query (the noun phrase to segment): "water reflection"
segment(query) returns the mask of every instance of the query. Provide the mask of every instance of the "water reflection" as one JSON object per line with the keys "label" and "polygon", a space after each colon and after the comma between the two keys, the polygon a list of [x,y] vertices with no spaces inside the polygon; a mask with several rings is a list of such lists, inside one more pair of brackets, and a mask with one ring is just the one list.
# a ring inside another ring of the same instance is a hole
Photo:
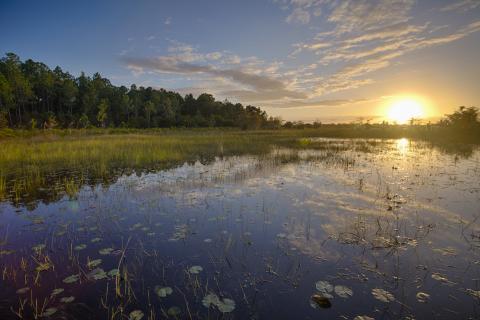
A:
{"label": "water reflection", "polygon": [[409,140],[405,138],[401,138],[401,139],[396,140],[396,147],[399,152],[403,155],[407,153],[409,150]]}
{"label": "water reflection", "polygon": [[[304,319],[367,316],[377,319],[478,318],[480,291],[478,277],[480,234],[479,214],[480,192],[480,155],[477,150],[468,157],[457,159],[438,150],[408,141],[391,141],[387,144],[376,141],[327,140],[330,147],[342,151],[326,159],[324,150],[279,150],[271,157],[246,156],[219,158],[207,163],[197,162],[158,172],[122,176],[113,184],[84,186],[75,197],[64,196],[60,200],[29,209],[1,203],[0,252],[3,281],[0,285],[0,315],[2,319],[15,318],[14,312],[28,319],[40,315],[75,319],[96,318],[126,318],[138,311],[155,317],[202,318]],[[332,305],[329,309],[313,308],[310,302],[311,295],[324,295]],[[35,300],[43,305],[36,309]]]}

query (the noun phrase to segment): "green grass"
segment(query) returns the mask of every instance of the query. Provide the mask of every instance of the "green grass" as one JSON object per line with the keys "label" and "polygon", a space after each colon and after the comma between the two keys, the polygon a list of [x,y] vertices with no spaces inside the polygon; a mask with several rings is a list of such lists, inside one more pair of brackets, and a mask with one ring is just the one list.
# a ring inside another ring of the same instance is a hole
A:
{"label": "green grass", "polygon": [[[293,129],[250,131],[244,131],[229,129],[155,129],[149,130],[127,129],[109,129],[26,131],[1,130],[0,149],[0,198],[9,198],[19,202],[21,198],[26,201],[38,198],[43,189],[49,188],[49,197],[54,198],[61,194],[75,195],[82,185],[102,182],[110,182],[123,173],[142,172],[168,168],[185,162],[198,160],[208,162],[219,156],[252,154],[256,155],[269,154],[277,146],[298,149],[315,149],[325,151],[327,157],[334,158],[335,154],[344,150],[344,146],[334,143],[319,142],[309,138],[320,137],[363,138],[421,138],[437,129],[424,127],[392,126],[388,128],[349,125],[323,126],[317,129]],[[367,151],[373,142],[356,144],[356,151]]]}
{"label": "green grass", "polygon": [[247,132],[228,130],[151,130],[140,133],[133,131],[129,133],[115,132],[64,131],[40,133],[36,135],[27,136],[23,134],[0,141],[1,150],[0,157],[0,167],[3,173],[0,177],[0,197],[9,197],[17,201],[23,194],[34,198],[46,187],[55,192],[65,192],[70,195],[75,194],[83,182],[94,183],[101,181],[109,181],[124,172],[147,171],[168,168],[187,161],[206,161],[213,160],[215,156],[268,153],[276,142],[284,144],[286,140],[295,143],[295,135],[286,135],[281,132]]}

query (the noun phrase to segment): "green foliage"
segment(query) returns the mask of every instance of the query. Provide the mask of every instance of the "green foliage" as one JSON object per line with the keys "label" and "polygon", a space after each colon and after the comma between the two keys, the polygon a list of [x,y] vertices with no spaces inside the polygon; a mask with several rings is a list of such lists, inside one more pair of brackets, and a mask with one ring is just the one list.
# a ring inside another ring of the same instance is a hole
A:
{"label": "green foliage", "polygon": [[[82,73],[77,79],[57,66],[53,71],[45,64],[28,59],[23,62],[14,53],[8,53],[0,61],[0,111],[8,121],[7,125],[12,128],[31,128],[30,119],[37,119],[43,128],[52,128],[52,124],[64,128],[86,128],[94,124],[100,127],[126,127],[141,128],[164,127],[240,127],[245,129],[272,128],[280,127],[278,119],[268,119],[266,113],[259,108],[255,107],[216,101],[212,95],[205,93],[195,99],[191,94],[183,97],[180,94],[162,89],[158,90],[132,85],[129,89],[123,86],[117,87],[112,85],[110,81],[96,72],[91,78]],[[5,121],[0,123],[5,126]]]}

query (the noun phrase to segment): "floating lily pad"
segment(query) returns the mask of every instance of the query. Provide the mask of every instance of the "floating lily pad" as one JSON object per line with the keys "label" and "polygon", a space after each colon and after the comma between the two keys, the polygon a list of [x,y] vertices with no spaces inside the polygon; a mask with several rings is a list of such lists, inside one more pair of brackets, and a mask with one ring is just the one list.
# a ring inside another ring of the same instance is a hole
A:
{"label": "floating lily pad", "polygon": [[72,275],[64,279],[63,278],[63,282],[68,284],[70,283],[74,283],[78,281],[79,279],[79,274],[74,274],[76,275]]}
{"label": "floating lily pad", "polygon": [[375,320],[374,318],[367,316],[364,315],[360,316],[355,316],[353,320]]}
{"label": "floating lily pad", "polygon": [[47,308],[42,314],[41,316],[44,317],[49,317],[56,313],[58,309],[53,307],[49,308]]}
{"label": "floating lily pad", "polygon": [[326,297],[320,294],[315,294],[311,296],[310,301],[310,305],[314,308],[329,308],[331,307],[331,303],[329,299]]}
{"label": "floating lily pad", "polygon": [[113,277],[118,276],[119,274],[119,270],[117,269],[114,269],[110,270],[107,274],[108,276]]}
{"label": "floating lily pad", "polygon": [[232,312],[235,308],[235,304],[234,300],[226,298],[222,299],[219,298],[216,294],[212,293],[206,295],[202,301],[202,303],[205,307],[209,308],[209,307],[213,306],[217,307],[219,311],[223,313],[227,313]]}
{"label": "floating lily pad", "polygon": [[90,269],[94,268],[98,266],[102,263],[102,259],[94,259],[96,260],[92,260],[88,261],[87,266]]}
{"label": "floating lily pad", "polygon": [[191,267],[190,267],[188,271],[190,272],[188,273],[195,274],[199,274],[202,270],[203,272],[203,268],[200,266],[193,266]]}
{"label": "floating lily pad", "polygon": [[19,289],[15,292],[18,294],[23,294],[27,293],[30,289],[29,287],[26,287]]}
{"label": "floating lily pad", "polygon": [[394,296],[389,292],[383,289],[378,288],[374,288],[373,290],[372,288],[372,294],[376,299],[387,303],[395,300]]}
{"label": "floating lily pad", "polygon": [[156,286],[155,289],[155,293],[160,297],[166,297],[171,294],[172,294],[173,291],[172,288],[168,287],[164,287]]}
{"label": "floating lily pad", "polygon": [[417,301],[423,303],[427,302],[427,301],[430,297],[430,295],[426,293],[422,292],[418,292],[416,295]]}
{"label": "floating lily pad", "polygon": [[51,294],[51,296],[55,296],[63,292],[65,290],[62,288],[56,288],[58,289],[54,289]]}
{"label": "floating lily pad", "polygon": [[321,295],[325,297],[330,299],[334,297],[330,294],[333,290],[333,285],[326,281],[317,281],[315,284],[316,289],[321,293]]}
{"label": "floating lily pad", "polygon": [[87,278],[91,280],[99,280],[107,278],[107,275],[104,270],[100,268],[96,268],[88,274],[87,273]]}
{"label": "floating lily pad", "polygon": [[343,298],[348,298],[352,296],[353,296],[353,291],[349,288],[345,286],[338,285],[334,287],[334,292],[339,296]]}
{"label": "floating lily pad", "polygon": [[212,293],[208,294],[203,298],[202,303],[206,308],[209,308],[212,304],[215,305],[218,303],[219,299],[217,295]]}
{"label": "floating lily pad", "polygon": [[446,284],[452,284],[452,282],[446,278],[447,277],[439,273],[432,273],[431,278],[432,276],[432,279],[442,282]]}
{"label": "floating lily pad", "polygon": [[182,312],[180,308],[176,306],[173,306],[171,307],[167,310],[167,314],[170,316],[175,317],[181,314],[181,312]]}
{"label": "floating lily pad", "polygon": [[103,241],[102,240],[102,238],[97,237],[92,239],[91,238],[91,243],[95,243]]}
{"label": "floating lily pad", "polygon": [[74,301],[75,299],[75,297],[73,296],[69,296],[71,297],[64,297],[60,299],[60,302],[65,303],[70,303]]}
{"label": "floating lily pad", "polygon": [[140,310],[136,310],[132,311],[129,315],[129,320],[139,320],[143,318],[144,317],[144,313]]}
{"label": "floating lily pad", "polygon": [[470,289],[466,289],[466,292],[472,296],[478,298],[480,298],[480,291]]}
{"label": "floating lily pad", "polygon": [[99,254],[104,255],[109,255],[113,252],[113,248],[105,248],[100,250],[99,249]]}
{"label": "floating lily pad", "polygon": [[220,312],[224,313],[228,313],[232,312],[235,308],[235,301],[231,299],[225,298],[222,300],[220,300],[217,306]]}
{"label": "floating lily pad", "polygon": [[5,250],[0,250],[0,256],[5,255],[9,255],[15,252],[15,250],[7,250],[3,249]]}
{"label": "floating lily pad", "polygon": [[83,250],[87,247],[86,244],[81,244],[76,246],[75,245],[74,250],[79,251]]}

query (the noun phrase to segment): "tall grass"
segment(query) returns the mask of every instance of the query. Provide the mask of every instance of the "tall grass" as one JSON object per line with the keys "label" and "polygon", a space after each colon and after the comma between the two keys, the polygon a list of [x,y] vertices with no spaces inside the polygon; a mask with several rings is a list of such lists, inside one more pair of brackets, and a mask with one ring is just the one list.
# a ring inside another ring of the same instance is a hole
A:
{"label": "tall grass", "polygon": [[[258,155],[270,153],[273,147],[279,146],[297,149],[315,149],[328,152],[330,160],[347,147],[336,142],[316,141],[313,137],[331,136],[354,137],[356,129],[352,126],[343,130],[338,126],[331,126],[323,129],[242,131],[227,129],[187,129],[121,130],[117,129],[95,130],[58,130],[39,132],[37,134],[17,132],[17,136],[0,140],[0,198],[10,197],[17,201],[23,197],[34,199],[47,187],[50,191],[50,196],[54,197],[63,192],[73,197],[84,183],[97,183],[101,181],[110,181],[120,174],[127,172],[150,171],[172,167],[178,164],[199,160],[203,162],[210,162],[216,157],[250,154]],[[358,137],[368,137],[372,132],[364,128],[356,130]],[[370,148],[369,144],[358,144],[359,152]],[[400,130],[387,136],[388,138],[402,137]]]}

